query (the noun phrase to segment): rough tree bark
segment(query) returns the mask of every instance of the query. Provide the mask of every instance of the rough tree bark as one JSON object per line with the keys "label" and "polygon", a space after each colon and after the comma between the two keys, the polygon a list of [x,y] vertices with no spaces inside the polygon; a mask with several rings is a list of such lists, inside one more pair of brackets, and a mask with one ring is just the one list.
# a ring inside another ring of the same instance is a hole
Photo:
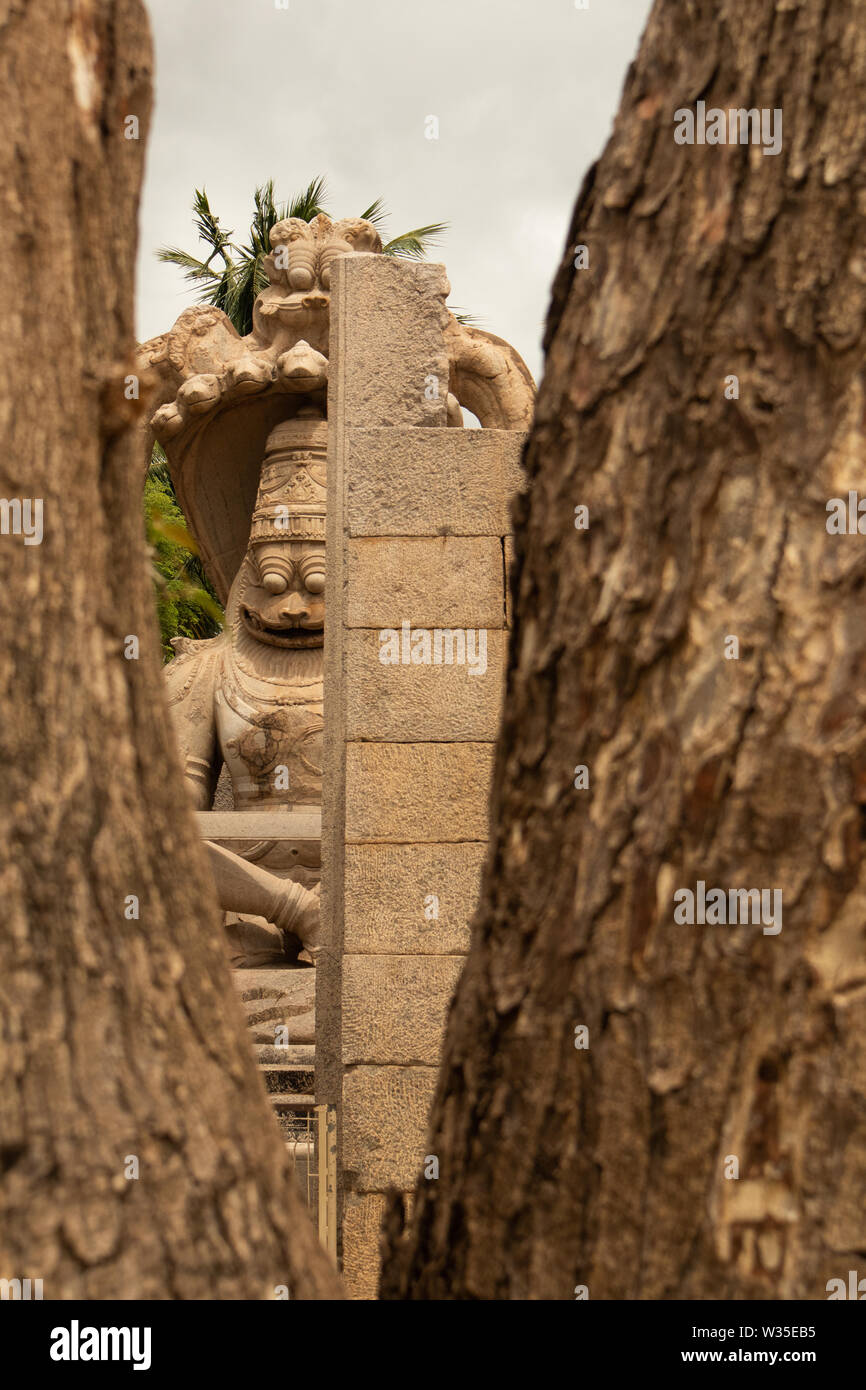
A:
{"label": "rough tree bark", "polygon": [[[137,0],[11,0],[0,28],[0,73],[4,94],[0,179],[4,236],[0,241],[7,318],[0,345],[3,437],[0,484],[5,499],[43,499],[44,540],[29,546],[16,534],[0,534],[0,762],[2,925],[0,932],[0,1277],[43,1279],[44,1298],[268,1298],[283,1284],[294,1298],[339,1297],[339,1283],[294,1190],[280,1137],[270,1116],[229,977],[206,860],[185,795],[165,706],[148,565],[141,527],[140,478],[129,429],[137,403],[124,400],[124,376],[134,371],[132,297],[138,197],[150,104],[151,39]],[[126,635],[140,637],[141,659],[124,659]],[[129,114],[140,118],[140,139],[124,138]],[[141,903],[138,921],[124,916],[130,894]]]}
{"label": "rough tree bark", "polygon": [[[866,291],[866,4],[863,0],[658,0],[628,78],[611,142],[580,193],[549,316],[547,367],[527,456],[531,491],[519,509],[516,617],[494,788],[493,835],[471,953],[451,1013],[428,1150],[440,1157],[439,1181],[420,1181],[408,1231],[394,1205],[385,1228],[384,1298],[573,1298],[579,1284],[594,1298],[817,1298],[866,1251],[866,997],[864,839],[866,820],[866,539],[827,533],[826,501],[866,484],[864,366]],[[743,146],[676,145],[673,113],[702,99],[711,107],[783,108],[783,150],[776,157]],[[673,892],[701,881],[709,887],[781,889],[784,926],[775,936],[754,925],[676,925]],[[575,765],[588,765],[590,790],[574,789]],[[575,245],[589,247],[589,269],[573,268]],[[589,531],[575,530],[576,505],[589,506]],[[575,1026],[589,1026],[589,1050],[575,1048]],[[726,637],[739,637],[739,659],[725,659]],[[739,398],[725,398],[728,376],[739,376]]]}

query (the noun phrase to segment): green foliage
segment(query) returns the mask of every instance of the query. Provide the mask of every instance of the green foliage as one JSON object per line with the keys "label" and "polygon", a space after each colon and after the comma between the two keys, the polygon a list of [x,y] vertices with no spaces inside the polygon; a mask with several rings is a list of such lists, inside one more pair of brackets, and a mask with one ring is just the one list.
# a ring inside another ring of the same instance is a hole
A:
{"label": "green foliage", "polygon": [[202,567],[195,541],[190,533],[173,488],[164,453],[156,444],[146,479],[144,493],[144,517],[146,537],[152,553],[154,583],[164,660],[169,661],[174,655],[171,637],[206,638],[218,634],[224,622],[223,611]]}
{"label": "green foliage", "polygon": [[[269,231],[277,222],[291,216],[308,221],[325,212],[326,187],[323,177],[316,177],[287,203],[279,204],[275,201],[273,179],[255,190],[253,215],[246,243],[240,244],[232,240],[234,232],[223,228],[211,209],[204,189],[194,191],[193,208],[195,227],[209,252],[203,260],[179,248],[163,247],[157,253],[159,260],[182,268],[186,280],[199,289],[199,301],[210,303],[224,311],[242,337],[252,330],[252,313],[255,299],[268,283],[261,261],[270,253]],[[425,258],[428,248],[439,242],[447,229],[447,223],[434,223],[404,233],[383,244],[383,254],[417,260]],[[377,198],[360,216],[375,225],[380,231],[388,215],[382,199]],[[212,263],[217,257],[220,263],[215,269]]]}

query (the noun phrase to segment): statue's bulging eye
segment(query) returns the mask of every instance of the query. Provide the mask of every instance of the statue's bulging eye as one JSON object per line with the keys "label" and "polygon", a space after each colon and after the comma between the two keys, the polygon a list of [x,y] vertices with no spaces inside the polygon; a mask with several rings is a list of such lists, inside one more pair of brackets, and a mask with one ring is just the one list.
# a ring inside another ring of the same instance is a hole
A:
{"label": "statue's bulging eye", "polygon": [[308,290],[312,288],[314,283],[314,277],[310,270],[305,266],[294,266],[289,270],[288,277],[289,283],[293,289],[300,291]]}
{"label": "statue's bulging eye", "polygon": [[325,584],[325,576],[321,571],[315,570],[304,576],[304,583],[307,590],[311,593],[316,594],[320,594],[324,592]]}
{"label": "statue's bulging eye", "polygon": [[286,554],[283,546],[280,542],[261,547],[253,557],[254,582],[269,593],[275,595],[284,593],[291,584],[295,570],[295,566]]}
{"label": "statue's bulging eye", "polygon": [[321,270],[320,278],[322,286],[326,289],[330,289],[331,278],[329,268],[326,267]]}

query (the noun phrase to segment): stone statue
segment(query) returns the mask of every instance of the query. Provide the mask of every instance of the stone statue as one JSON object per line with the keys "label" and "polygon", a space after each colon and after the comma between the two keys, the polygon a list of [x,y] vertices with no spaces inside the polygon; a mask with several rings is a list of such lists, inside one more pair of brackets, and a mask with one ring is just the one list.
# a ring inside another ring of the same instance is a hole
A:
{"label": "stone statue", "polygon": [[[141,350],[143,361],[156,385],[158,405],[150,421],[156,437],[164,444],[183,435],[203,416],[258,392],[322,392],[326,390],[331,271],[334,259],[345,254],[383,251],[376,227],[360,218],[332,221],[322,213],[309,223],[297,218],[284,219],[270,230],[272,253],[261,262],[269,283],[254,305],[252,332],[242,339],[223,311],[199,304],[185,311],[170,332],[146,343]],[[448,423],[462,428],[461,404],[474,413],[485,428],[528,429],[534,406],[534,387],[530,372],[517,352],[499,337],[457,321],[443,304],[443,328],[450,364]]]}
{"label": "stone statue", "polygon": [[[322,683],[324,629],[326,424],[313,408],[275,427],[267,438],[247,551],[229,592],[224,633],[208,641],[178,641],[179,655],[166,669],[169,696],[190,789],[198,809],[209,809],[222,762],[228,767],[237,811],[321,805]],[[267,940],[267,928],[234,932],[243,956],[280,958],[302,946],[313,954],[317,946],[320,859],[317,851],[279,841],[249,846],[239,855],[214,845],[209,846],[221,907],[230,911],[257,914],[290,940]],[[245,855],[257,859],[253,869]]]}
{"label": "stone statue", "polygon": [[[198,809],[209,809],[223,761],[229,771],[236,810],[321,806],[321,747],[323,696],[325,481],[331,267],[336,256],[382,252],[376,227],[360,218],[337,221],[321,215],[309,222],[289,217],[270,230],[271,254],[262,261],[269,283],[255,301],[252,332],[242,339],[223,311],[202,304],[184,311],[171,331],[141,347],[142,369],[156,396],[145,453],[149,460],[153,437],[163,445],[181,506],[200,547],[202,560],[226,608],[226,631],[207,641],[176,640],[177,657],[165,673],[188,783]],[[296,957],[301,948],[313,959],[319,943],[320,856],[308,847],[270,839],[240,846],[238,852],[209,845],[220,904],[229,912],[245,914],[233,931],[238,964]],[[457,322],[444,305],[448,286],[443,274],[442,330],[449,363],[447,423],[462,428],[461,404],[475,413],[483,427],[527,429],[535,402],[532,379],[520,356],[503,340]]]}

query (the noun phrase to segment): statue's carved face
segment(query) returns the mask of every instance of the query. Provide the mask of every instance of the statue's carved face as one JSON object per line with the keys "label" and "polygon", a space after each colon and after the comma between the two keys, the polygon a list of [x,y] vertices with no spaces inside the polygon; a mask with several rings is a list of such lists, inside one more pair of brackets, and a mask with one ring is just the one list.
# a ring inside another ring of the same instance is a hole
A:
{"label": "statue's carved face", "polygon": [[243,566],[243,584],[240,596],[240,618],[246,633],[260,643],[292,649],[322,647],[324,640],[325,555],[323,542],[317,540],[307,541],[272,539],[250,546]]}

